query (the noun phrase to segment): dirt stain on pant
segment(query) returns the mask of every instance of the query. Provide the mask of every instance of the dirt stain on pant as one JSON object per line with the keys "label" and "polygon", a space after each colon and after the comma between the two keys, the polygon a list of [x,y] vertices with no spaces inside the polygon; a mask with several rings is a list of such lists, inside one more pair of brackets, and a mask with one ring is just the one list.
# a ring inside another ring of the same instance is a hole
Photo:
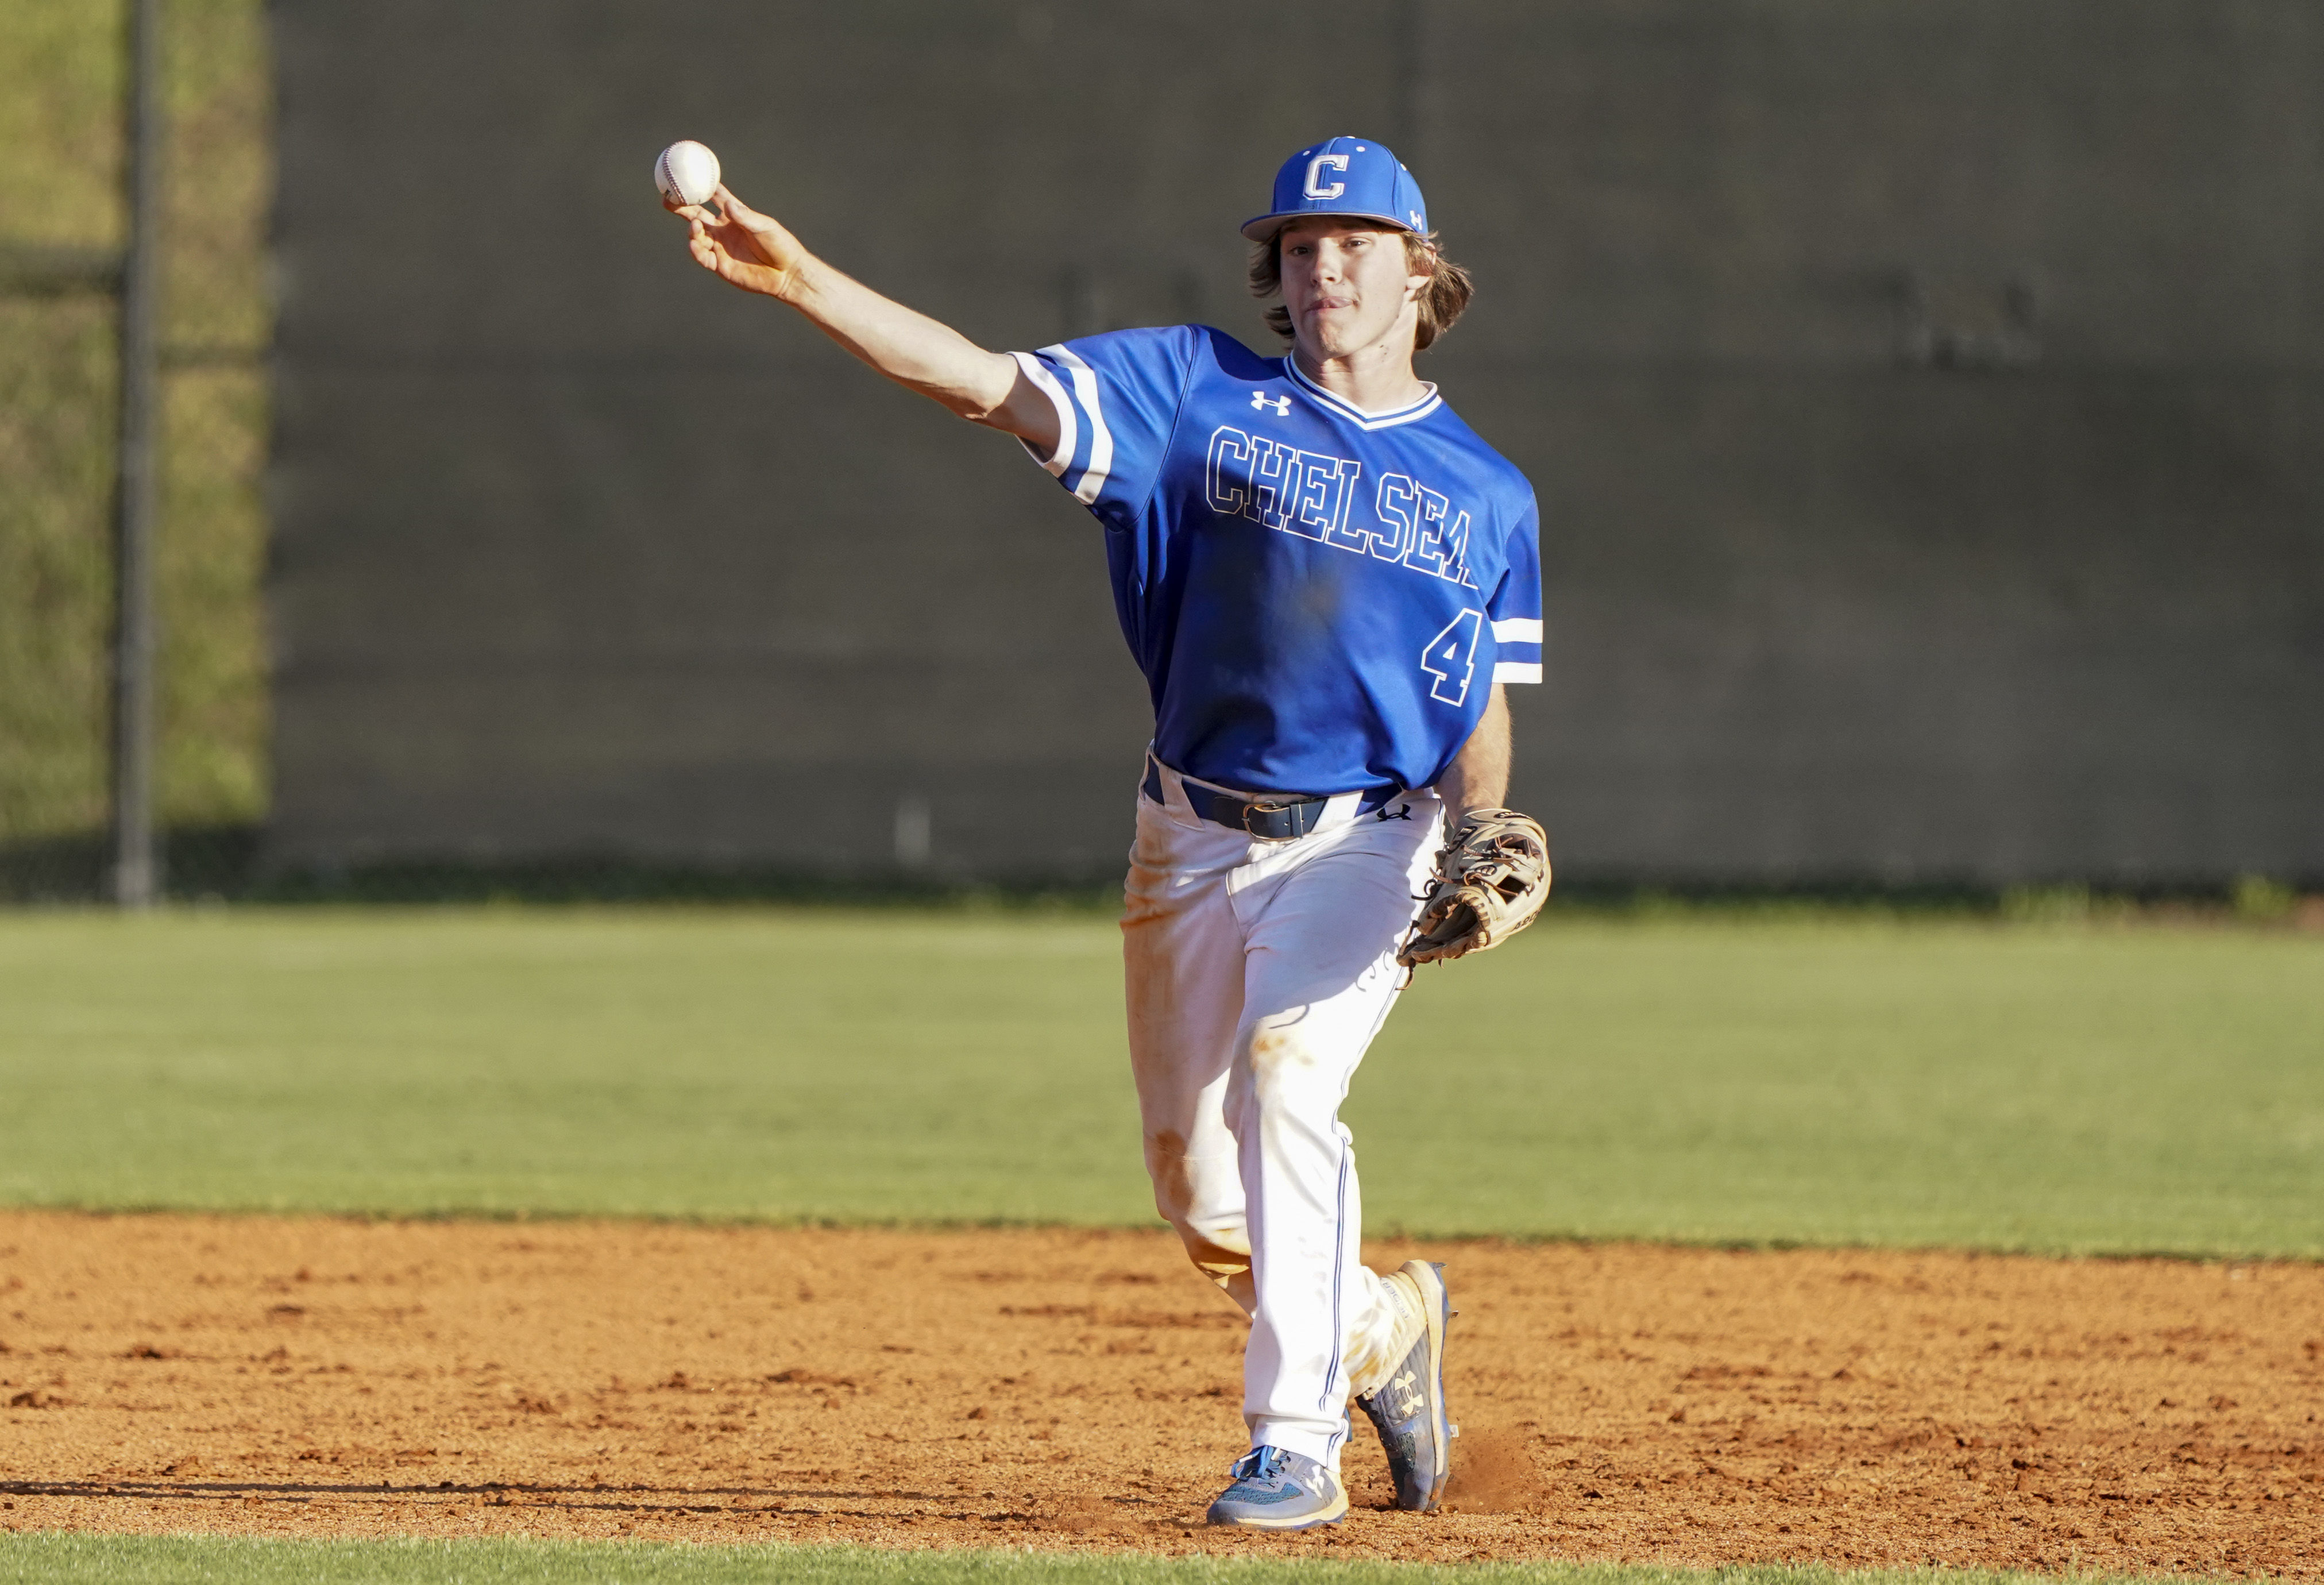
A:
{"label": "dirt stain on pant", "polygon": [[[1175,1228],[1189,1259],[1203,1275],[1226,1293],[1248,1316],[1255,1311],[1255,1290],[1250,1273],[1252,1254],[1239,1198],[1231,1208],[1202,1203],[1196,1166],[1186,1156],[1183,1138],[1167,1129],[1146,1141],[1147,1166],[1154,1187],[1157,1212]],[[1231,1156],[1212,1165],[1213,1175],[1222,1167],[1230,1176],[1235,1168]]]}

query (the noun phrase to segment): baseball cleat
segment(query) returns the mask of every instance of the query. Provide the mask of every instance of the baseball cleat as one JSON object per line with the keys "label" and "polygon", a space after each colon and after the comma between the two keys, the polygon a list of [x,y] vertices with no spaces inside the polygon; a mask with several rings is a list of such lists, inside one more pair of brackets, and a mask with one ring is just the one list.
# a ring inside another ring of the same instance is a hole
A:
{"label": "baseball cleat", "polygon": [[1347,1497],[1337,1477],[1318,1462],[1301,1454],[1269,1446],[1254,1449],[1230,1467],[1233,1482],[1207,1510],[1208,1524],[1268,1530],[1296,1530],[1342,1521],[1348,1511]]}
{"label": "baseball cleat", "polygon": [[1426,1328],[1382,1387],[1355,1400],[1379,1433],[1396,1488],[1396,1507],[1407,1511],[1430,1512],[1440,1504],[1450,1471],[1450,1442],[1459,1433],[1448,1419],[1443,1378],[1445,1325],[1452,1313],[1440,1263],[1407,1261],[1397,1275],[1410,1279],[1420,1292]]}

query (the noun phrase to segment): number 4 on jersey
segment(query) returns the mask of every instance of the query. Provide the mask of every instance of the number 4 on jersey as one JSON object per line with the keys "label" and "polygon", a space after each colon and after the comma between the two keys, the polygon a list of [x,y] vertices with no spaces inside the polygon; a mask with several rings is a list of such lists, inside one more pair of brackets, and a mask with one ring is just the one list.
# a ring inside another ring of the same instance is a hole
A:
{"label": "number 4 on jersey", "polygon": [[1428,642],[1421,658],[1421,668],[1433,678],[1431,697],[1454,706],[1462,705],[1473,675],[1475,653],[1482,622],[1482,613],[1474,609],[1465,609]]}

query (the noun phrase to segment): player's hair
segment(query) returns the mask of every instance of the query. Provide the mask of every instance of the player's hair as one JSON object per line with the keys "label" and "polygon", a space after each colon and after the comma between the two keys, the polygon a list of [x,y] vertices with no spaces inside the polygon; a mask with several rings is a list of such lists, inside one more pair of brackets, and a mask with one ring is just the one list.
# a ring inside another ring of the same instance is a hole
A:
{"label": "player's hair", "polygon": [[[1383,225],[1376,229],[1402,235],[1410,272],[1430,274],[1431,281],[1419,297],[1416,350],[1424,350],[1455,323],[1473,298],[1473,280],[1467,269],[1443,256],[1435,233],[1421,234]],[[1251,247],[1249,282],[1252,296],[1263,299],[1279,295],[1281,289],[1280,230],[1273,236]],[[1286,341],[1293,339],[1294,332],[1288,309],[1278,303],[1266,309],[1265,322]]]}

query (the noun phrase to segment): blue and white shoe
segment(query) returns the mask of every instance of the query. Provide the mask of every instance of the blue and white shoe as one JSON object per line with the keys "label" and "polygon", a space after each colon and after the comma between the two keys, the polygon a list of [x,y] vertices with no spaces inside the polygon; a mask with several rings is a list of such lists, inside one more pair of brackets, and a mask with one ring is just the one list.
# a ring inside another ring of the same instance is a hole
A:
{"label": "blue and white shoe", "polygon": [[1296,1530],[1342,1521],[1348,1511],[1348,1499],[1337,1477],[1322,1464],[1302,1454],[1270,1446],[1254,1449],[1230,1467],[1233,1482],[1211,1506],[1206,1517],[1209,1524],[1267,1530]]}
{"label": "blue and white shoe", "polygon": [[1408,1280],[1417,1291],[1425,1326],[1404,1359],[1394,1368],[1388,1381],[1371,1393],[1355,1400],[1379,1433],[1396,1488],[1397,1508],[1425,1513],[1440,1506],[1450,1471],[1450,1442],[1459,1432],[1449,1421],[1443,1377],[1445,1330],[1452,1313],[1440,1264],[1408,1260],[1394,1276]]}

